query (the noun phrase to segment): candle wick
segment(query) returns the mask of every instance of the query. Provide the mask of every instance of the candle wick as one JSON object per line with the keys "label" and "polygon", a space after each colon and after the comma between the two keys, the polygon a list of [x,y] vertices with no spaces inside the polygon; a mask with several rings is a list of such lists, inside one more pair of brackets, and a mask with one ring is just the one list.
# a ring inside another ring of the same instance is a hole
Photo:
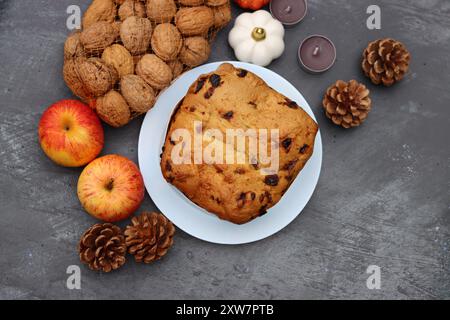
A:
{"label": "candle wick", "polygon": [[320,48],[320,47],[316,45],[313,52],[313,56],[317,56],[319,54]]}
{"label": "candle wick", "polygon": [[285,8],[285,12],[288,13],[290,13],[292,11],[292,7],[289,5]]}

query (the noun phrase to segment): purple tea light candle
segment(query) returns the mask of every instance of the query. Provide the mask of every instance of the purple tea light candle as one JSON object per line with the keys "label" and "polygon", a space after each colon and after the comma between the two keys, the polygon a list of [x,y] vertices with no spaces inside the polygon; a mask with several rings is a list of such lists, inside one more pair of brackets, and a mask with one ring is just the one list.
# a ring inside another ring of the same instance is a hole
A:
{"label": "purple tea light candle", "polygon": [[331,40],[324,36],[320,35],[313,35],[306,38],[300,45],[298,53],[298,58],[302,68],[311,73],[317,74],[324,72],[328,70],[334,65],[336,58],[336,48],[334,44]]}
{"label": "purple tea light candle", "polygon": [[300,22],[306,16],[307,10],[307,0],[271,0],[270,5],[270,11],[273,17],[278,20],[285,25],[294,25]]}

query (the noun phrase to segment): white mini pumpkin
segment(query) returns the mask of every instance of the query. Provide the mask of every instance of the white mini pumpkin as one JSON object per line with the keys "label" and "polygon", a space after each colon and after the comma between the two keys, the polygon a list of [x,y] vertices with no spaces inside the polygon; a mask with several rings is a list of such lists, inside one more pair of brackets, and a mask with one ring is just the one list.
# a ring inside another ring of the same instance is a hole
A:
{"label": "white mini pumpkin", "polygon": [[237,17],[233,28],[229,34],[229,43],[233,49],[238,60],[251,63],[262,66],[267,66],[275,59],[281,56],[285,49],[284,36],[285,31],[282,23],[272,17],[270,13],[264,10],[260,10],[252,13],[244,13]]}

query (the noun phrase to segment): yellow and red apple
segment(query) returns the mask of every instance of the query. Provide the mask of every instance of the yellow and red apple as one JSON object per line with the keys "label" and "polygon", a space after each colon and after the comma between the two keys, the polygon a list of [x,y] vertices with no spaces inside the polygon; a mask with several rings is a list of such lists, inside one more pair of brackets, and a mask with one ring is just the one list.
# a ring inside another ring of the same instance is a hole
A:
{"label": "yellow and red apple", "polygon": [[86,211],[95,218],[108,222],[116,222],[127,218],[138,209],[143,200],[145,192],[143,178],[136,164],[130,160],[120,155],[108,155],[99,158],[93,161],[84,169],[79,178],[77,187],[79,200]]}
{"label": "yellow and red apple", "polygon": [[104,134],[102,125],[98,117],[92,109],[82,102],[75,100],[61,100],[48,108],[41,117],[38,130],[39,134],[39,141],[42,148],[46,155],[57,164],[67,167],[79,167],[85,165],[95,159],[102,150],[104,143]]}

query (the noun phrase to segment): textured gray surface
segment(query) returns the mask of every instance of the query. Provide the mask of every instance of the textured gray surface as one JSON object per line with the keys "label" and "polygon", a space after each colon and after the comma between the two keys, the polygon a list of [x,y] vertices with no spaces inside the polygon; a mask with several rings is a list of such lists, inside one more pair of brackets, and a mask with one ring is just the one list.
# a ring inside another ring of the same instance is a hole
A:
{"label": "textured gray surface", "polygon": [[[0,0],[0,156],[2,165],[0,171],[0,298],[84,298],[166,299],[171,298],[292,298],[296,299],[341,298],[394,298],[399,299],[450,298],[450,257],[449,253],[450,195],[450,2],[446,0],[383,1],[309,0],[310,12],[303,23],[287,31],[287,51],[269,67],[288,79],[306,96],[318,119],[324,143],[324,158],[322,174],[314,196],[302,214],[281,233],[257,243],[232,247],[205,243],[178,230],[173,248],[163,260],[152,265],[139,265],[130,260],[120,271],[105,275],[92,272],[82,266],[82,290],[66,290],[66,266],[79,263],[76,246],[81,233],[94,222],[81,208],[76,195],[76,181],[81,170],[57,167],[42,154],[37,141],[37,123],[44,109],[56,100],[72,97],[61,77],[63,43],[68,32],[65,26],[67,5],[78,2],[85,9],[89,1]],[[321,100],[324,90],[337,79],[355,79],[368,83],[359,70],[360,55],[368,41],[389,35],[405,42],[413,56],[410,75],[400,84],[388,89],[370,85],[374,107],[366,123],[358,129],[346,131],[332,125],[321,111]],[[296,64],[296,48],[301,39],[312,33],[322,33],[335,40],[338,51],[338,61],[333,69],[320,77],[303,73]],[[116,131],[106,127],[106,143],[103,154],[118,153],[137,161],[137,141],[142,118]],[[382,31],[369,31],[365,26],[367,5],[377,2],[382,8]],[[234,59],[233,54],[226,42],[226,29],[217,39],[210,61]],[[373,264],[381,266],[383,288],[371,291],[366,288],[366,268]],[[148,195],[141,209],[153,209],[154,205]]]}

